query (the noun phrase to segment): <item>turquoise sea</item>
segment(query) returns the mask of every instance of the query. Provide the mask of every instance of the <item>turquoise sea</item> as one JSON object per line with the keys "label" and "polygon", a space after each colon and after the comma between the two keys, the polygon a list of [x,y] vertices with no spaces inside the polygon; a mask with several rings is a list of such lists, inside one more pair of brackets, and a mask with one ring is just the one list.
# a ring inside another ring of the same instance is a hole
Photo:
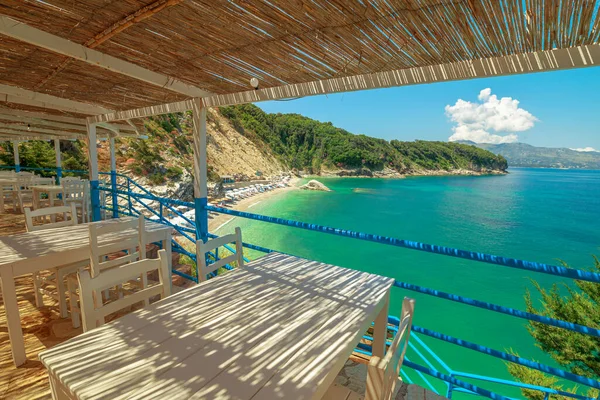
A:
{"label": "turquoise sea", "polygon": [[[288,191],[255,204],[247,211],[256,213],[428,243],[553,264],[563,260],[576,267],[592,266],[592,254],[599,254],[598,217],[600,213],[600,171],[589,171],[511,168],[508,175],[473,177],[412,177],[404,179],[385,179],[337,178],[319,179],[334,191],[326,192]],[[373,243],[238,218],[221,228],[221,234],[238,226],[242,228],[245,241],[304,257],[355,269],[384,275],[406,282],[524,310],[523,294],[532,286],[530,279],[535,279],[545,287],[562,281],[552,276]],[[536,348],[526,329],[526,321],[412,292],[393,288],[390,314],[399,315],[401,300],[406,294],[416,299],[415,324],[499,350],[513,349],[521,356],[554,365],[549,357]],[[510,379],[503,361],[421,335],[424,340],[454,370]],[[467,380],[480,386],[513,397],[521,397],[519,391],[498,385]],[[414,352],[409,352],[410,359],[424,365]],[[455,398],[465,398],[469,395],[456,394]],[[418,380],[414,373],[409,372],[411,378]],[[435,384],[442,391],[444,385]]]}

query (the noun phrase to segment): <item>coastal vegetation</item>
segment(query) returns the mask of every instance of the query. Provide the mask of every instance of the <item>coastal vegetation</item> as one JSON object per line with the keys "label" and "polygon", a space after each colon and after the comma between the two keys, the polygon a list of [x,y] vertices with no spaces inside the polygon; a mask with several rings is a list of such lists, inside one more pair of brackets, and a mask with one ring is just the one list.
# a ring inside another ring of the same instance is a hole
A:
{"label": "coastal vegetation", "polygon": [[472,146],[455,143],[422,141],[404,142],[396,140],[388,141],[363,135],[357,135],[336,127],[329,122],[321,122],[296,114],[267,114],[254,104],[220,107],[220,112],[231,121],[236,128],[256,142],[262,142],[285,163],[293,168],[313,174],[319,174],[325,169],[343,169],[366,168],[373,170],[393,169],[401,174],[418,174],[427,171],[449,171],[467,169],[478,172],[493,171],[504,171],[508,166],[504,157],[495,155],[487,151]]}
{"label": "coastal vegetation", "polygon": [[[575,281],[576,288],[563,284],[556,284],[549,290],[541,287],[537,282],[533,281],[534,286],[541,298],[541,307],[537,308],[534,304],[531,293],[527,290],[525,300],[528,312],[597,329],[600,329],[600,284],[584,281]],[[536,322],[530,322],[528,329],[529,333],[536,342],[536,346],[551,356],[557,363],[571,372],[578,375],[600,380],[600,338],[578,333]],[[507,364],[509,372],[516,378],[525,383],[549,387],[574,393],[578,392],[578,387],[567,387],[555,376],[514,364]],[[540,392],[523,389],[523,395],[532,400],[544,400],[544,395]],[[589,271],[600,274],[600,260],[594,256],[594,265]],[[595,399],[600,394],[598,390],[590,389],[585,395]],[[564,398],[561,396],[551,396],[551,398]],[[569,267],[566,263],[562,263],[565,267]]]}
{"label": "coastal vegetation", "polygon": [[[349,132],[330,123],[317,121],[298,114],[270,114],[251,104],[210,109],[207,114],[208,169],[209,181],[218,182],[221,175],[238,175],[250,178],[259,175],[268,176],[295,171],[306,174],[330,174],[344,176],[394,176],[405,175],[502,172],[506,170],[507,162],[503,157],[473,146],[456,143],[423,141],[405,142],[395,140],[389,141]],[[169,114],[148,118],[144,121],[149,139],[118,138],[116,142],[119,168],[135,176],[142,177],[151,185],[159,185],[189,178],[193,171],[192,120],[190,112]],[[54,148],[50,142],[33,141],[20,144],[21,166],[51,168],[55,166]],[[87,163],[84,142],[61,141],[64,169],[86,169]],[[100,143],[98,150],[100,168],[106,170],[110,162],[106,140]],[[0,162],[12,166],[12,146],[4,142],[0,156]]]}
{"label": "coastal vegetation", "polygon": [[[35,140],[33,141],[23,142],[19,144],[19,158],[21,167],[36,168],[56,168],[56,162],[54,145],[52,142]],[[86,170],[88,169],[86,152],[82,142],[78,141],[61,141],[62,167],[65,170]],[[13,147],[11,142],[2,142],[0,145],[0,165],[14,165]],[[40,171],[40,174],[47,176],[54,175],[54,173]]]}

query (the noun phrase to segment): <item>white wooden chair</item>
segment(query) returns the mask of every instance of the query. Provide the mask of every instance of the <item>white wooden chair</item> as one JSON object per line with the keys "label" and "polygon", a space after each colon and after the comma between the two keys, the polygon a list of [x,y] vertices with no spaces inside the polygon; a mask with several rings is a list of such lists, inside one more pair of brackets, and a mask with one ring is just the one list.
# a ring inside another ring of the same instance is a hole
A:
{"label": "white wooden chair", "polygon": [[355,399],[378,400],[391,400],[394,395],[396,385],[400,380],[399,375],[408,345],[414,312],[414,300],[405,296],[403,302],[401,316],[398,332],[392,342],[383,358],[372,356],[368,366],[366,392],[364,396],[365,397],[342,386],[335,384],[331,386],[321,400],[346,400]]}
{"label": "white wooden chair", "polygon": [[[67,275],[75,273],[79,267],[86,266],[88,262],[80,263],[72,263],[56,268],[50,269],[51,275],[43,275],[39,273],[34,273],[33,277],[36,307],[43,307],[43,296],[46,295],[58,301],[61,318],[68,318],[66,299],[66,292],[65,279]],[[67,226],[77,225],[77,221],[76,212],[74,206],[62,206],[58,207],[48,207],[32,211],[28,208],[25,208],[25,216],[27,231],[29,232],[45,230]],[[54,222],[57,215],[62,215],[62,221]],[[41,221],[42,224],[34,224],[34,220]],[[49,223],[46,222],[50,219]]]}
{"label": "white wooden chair", "polygon": [[31,186],[35,185],[34,180],[35,176],[31,174],[22,175],[21,173],[17,173],[17,182],[15,185],[15,189],[13,192],[13,201],[15,202],[15,206],[18,202],[20,212],[24,212],[24,206],[25,202],[30,202],[28,203],[33,204],[33,192]]}
{"label": "white wooden chair", "polygon": [[[16,197],[17,192],[15,184],[3,184],[1,192],[3,197],[0,201],[5,207],[10,202],[13,212],[17,212],[18,201],[18,197]],[[7,174],[5,175],[1,175],[0,178],[1,179],[4,177],[15,177]]]}
{"label": "white wooden chair", "polygon": [[81,222],[89,222],[89,214],[88,199],[86,181],[79,179],[63,179],[61,183],[63,188],[63,201],[65,205],[72,204],[76,205],[76,209],[81,211]]}
{"label": "white wooden chair", "polygon": [[[114,221],[109,223],[89,225],[90,257],[90,267],[91,277],[95,278],[103,271],[145,259],[146,255],[145,221],[143,217]],[[71,316],[74,328],[78,328],[80,324],[80,302],[82,290],[74,276],[70,276],[67,282]],[[143,290],[147,285],[147,274],[138,275],[136,282]],[[118,297],[124,296],[121,285],[117,285]],[[106,298],[110,297],[107,289],[104,293]],[[97,298],[101,299],[99,292]],[[150,304],[146,299],[146,305]]]}
{"label": "white wooden chair", "polygon": [[[206,243],[201,240],[197,240],[197,262],[199,269],[198,273],[200,281],[204,281],[207,279],[207,275],[216,271],[226,265],[237,261],[237,267],[243,267],[244,263],[242,241],[241,229],[238,227],[235,228],[235,233],[223,236],[207,241]],[[232,254],[211,264],[207,264],[206,259],[206,254],[229,243],[235,243],[235,254]]]}
{"label": "white wooden chair", "polygon": [[[105,323],[105,317],[109,315],[143,301],[148,304],[151,297],[158,295],[163,299],[171,295],[171,283],[166,250],[159,250],[159,259],[146,259],[122,265],[109,269],[101,270],[99,274],[93,277],[88,270],[82,269],[77,273],[81,294],[81,308],[84,333]],[[105,290],[135,279],[141,275],[145,276],[152,271],[158,271],[159,281],[157,285],[147,286],[136,292],[109,302],[105,304],[99,294]]]}

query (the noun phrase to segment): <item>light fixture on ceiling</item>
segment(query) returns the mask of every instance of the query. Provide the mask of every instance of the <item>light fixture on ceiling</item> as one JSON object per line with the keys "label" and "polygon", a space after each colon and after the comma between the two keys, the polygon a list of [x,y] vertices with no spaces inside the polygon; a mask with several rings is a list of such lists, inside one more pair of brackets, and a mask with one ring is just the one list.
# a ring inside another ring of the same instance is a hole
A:
{"label": "light fixture on ceiling", "polygon": [[256,90],[258,90],[259,86],[259,80],[256,78],[254,77],[250,79],[250,83],[252,87]]}

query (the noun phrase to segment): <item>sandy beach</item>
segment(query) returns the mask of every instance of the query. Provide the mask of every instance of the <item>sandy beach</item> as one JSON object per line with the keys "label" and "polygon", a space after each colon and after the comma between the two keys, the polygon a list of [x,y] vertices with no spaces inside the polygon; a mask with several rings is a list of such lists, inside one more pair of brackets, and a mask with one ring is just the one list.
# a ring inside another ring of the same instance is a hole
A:
{"label": "sandy beach", "polygon": [[[232,204],[231,203],[229,208],[240,211],[251,211],[254,206],[268,199],[293,190],[299,190],[299,184],[300,178],[293,178],[289,181],[290,187],[278,188],[270,191],[259,193],[251,197],[239,200]],[[209,218],[209,231],[214,232],[222,226],[229,223],[233,220],[237,218],[226,214],[210,213]],[[214,202],[213,204],[218,204],[218,202]]]}

